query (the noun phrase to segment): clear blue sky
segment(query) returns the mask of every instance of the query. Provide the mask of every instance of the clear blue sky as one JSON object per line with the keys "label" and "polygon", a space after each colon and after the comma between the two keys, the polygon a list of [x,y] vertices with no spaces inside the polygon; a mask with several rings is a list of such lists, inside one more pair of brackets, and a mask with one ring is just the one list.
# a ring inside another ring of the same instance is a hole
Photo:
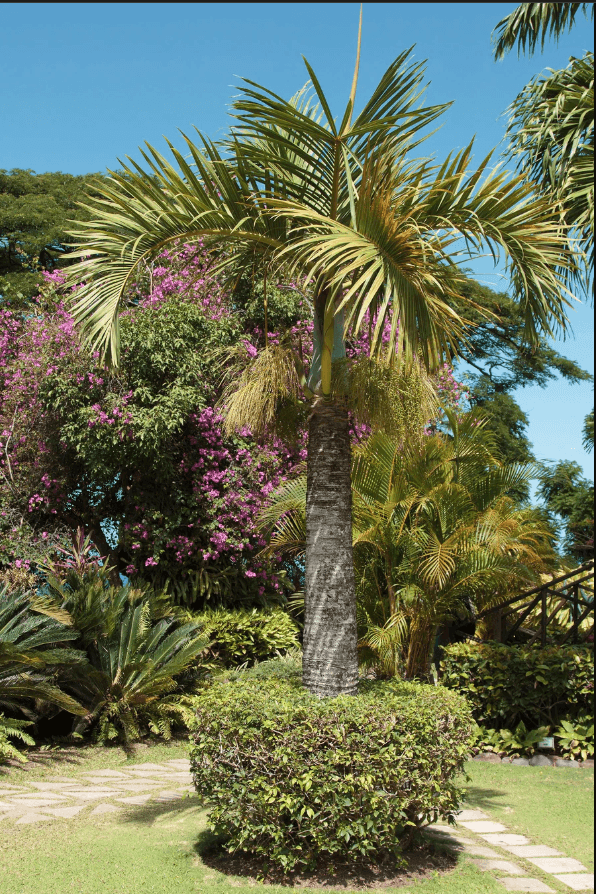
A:
{"label": "clear blue sky", "polygon": [[[300,55],[309,59],[338,114],[345,108],[353,71],[359,6],[355,4],[227,4],[124,4],[20,4],[0,4],[0,169],[22,168],[78,174],[118,167],[117,157],[139,157],[137,149],[145,140],[164,151],[163,134],[182,148],[178,129],[189,132],[194,125],[214,139],[228,127],[227,108],[241,75],[289,97],[308,80]],[[428,60],[428,103],[455,102],[443,119],[443,127],[426,146],[440,158],[477,136],[476,157],[481,158],[502,140],[506,124],[505,109],[531,77],[545,68],[564,68],[569,58],[593,47],[593,25],[583,17],[559,43],[548,42],[544,52],[529,58],[510,54],[497,64],[492,59],[490,35],[498,21],[516,7],[508,3],[365,3],[358,101],[367,98],[390,62],[412,44],[415,60]],[[576,459],[592,478],[591,459],[581,448],[582,421],[593,404],[593,385],[556,382],[547,389],[530,388],[516,395],[530,419],[529,433],[539,459]],[[593,309],[585,306],[572,315],[575,336],[559,349],[593,372]],[[488,260],[473,265],[479,279],[502,288],[502,281]]]}

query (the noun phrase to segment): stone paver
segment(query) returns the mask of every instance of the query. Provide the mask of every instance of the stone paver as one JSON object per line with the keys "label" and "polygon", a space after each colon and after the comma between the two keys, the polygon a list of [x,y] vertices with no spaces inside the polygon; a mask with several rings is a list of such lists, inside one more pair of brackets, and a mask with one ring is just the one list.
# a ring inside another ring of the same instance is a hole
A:
{"label": "stone paver", "polygon": [[525,871],[511,861],[495,859],[475,859],[471,861],[476,867],[482,871],[498,871],[517,876],[526,875]]}
{"label": "stone paver", "polygon": [[138,795],[130,797],[120,798],[116,798],[117,801],[121,803],[135,805],[142,805],[149,801],[152,795],[148,794],[146,795]]}
{"label": "stone paver", "polygon": [[162,791],[156,796],[155,800],[162,802],[166,802],[171,801],[180,800],[183,798],[183,794],[179,792],[171,791]]}
{"label": "stone paver", "polygon": [[21,816],[20,818],[16,820],[16,824],[27,824],[53,820],[53,817],[49,815],[32,813],[28,813]]}
{"label": "stone paver", "polygon": [[514,855],[522,858],[541,857],[548,857],[563,856],[561,852],[554,849],[548,846],[542,845],[528,845],[524,846],[503,846],[503,848]]}
{"label": "stone paver", "polygon": [[458,823],[465,828],[473,832],[480,834],[496,833],[507,832],[506,827],[500,823],[494,822],[489,820],[485,821],[479,820],[481,821],[474,821]]}
{"label": "stone paver", "polygon": [[130,778],[126,773],[120,771],[108,770],[101,770],[99,771],[93,771],[93,775],[97,777],[101,777],[103,779],[107,779],[120,777],[125,779]]}
{"label": "stone paver", "polygon": [[558,874],[554,876],[558,880],[570,888],[575,891],[589,891],[594,890],[594,875],[587,873],[585,874],[572,875],[564,874]]}
{"label": "stone paver", "polygon": [[496,851],[490,848],[474,844],[467,844],[463,845],[457,844],[457,850],[468,855],[482,857],[490,859],[502,860],[502,856]]}
{"label": "stone paver", "polygon": [[529,858],[529,862],[533,864],[543,871],[551,874],[560,873],[584,873],[588,872],[587,868],[580,862],[574,859],[563,857],[556,858],[554,857],[546,857],[544,858]]}
{"label": "stone paver", "polygon": [[66,791],[70,788],[80,787],[80,780],[74,781],[71,782],[32,782],[31,785],[40,791],[54,792]]}
{"label": "stone paver", "polygon": [[109,813],[119,812],[120,808],[110,804],[105,803],[98,805],[91,811],[89,815],[101,815]]}
{"label": "stone paver", "polygon": [[468,810],[463,810],[457,815],[456,819],[457,823],[460,823],[466,821],[483,820],[487,820],[491,818],[481,810],[471,809],[466,809]]}
{"label": "stone paver", "polygon": [[11,799],[10,806],[13,808],[21,808],[21,810],[30,810],[34,808],[57,806],[60,803],[68,802],[68,799],[64,798],[45,798],[26,796],[19,796]]}
{"label": "stone paver", "polygon": [[65,818],[71,818],[77,815],[81,810],[85,809],[85,805],[75,805],[75,806],[56,808],[44,808],[43,812],[50,815]]}
{"label": "stone paver", "polygon": [[506,845],[517,846],[529,845],[532,843],[525,836],[517,834],[507,833],[502,834],[495,834],[481,835],[482,838],[490,844],[496,846],[501,847]]}
{"label": "stone paver", "polygon": [[537,894],[557,894],[553,889],[540,880],[532,878],[502,878],[498,880],[508,891],[525,892],[531,892]]}
{"label": "stone paver", "polygon": [[113,790],[99,791],[82,789],[69,792],[69,793],[74,799],[79,800],[91,801],[92,800],[99,800],[112,797],[123,794],[123,792],[119,790]]}

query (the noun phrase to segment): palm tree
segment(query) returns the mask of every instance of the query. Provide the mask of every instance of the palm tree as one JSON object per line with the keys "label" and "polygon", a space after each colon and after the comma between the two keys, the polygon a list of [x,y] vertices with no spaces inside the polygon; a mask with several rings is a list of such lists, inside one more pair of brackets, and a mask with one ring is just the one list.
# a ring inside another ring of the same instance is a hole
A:
{"label": "palm tree", "polygon": [[[509,109],[510,117],[507,134],[510,139],[509,151],[519,168],[536,186],[538,190],[559,202],[563,221],[571,236],[576,238],[587,259],[587,274],[593,273],[594,255],[594,55],[587,50],[581,58],[571,58],[567,68],[536,77],[521,91]],[[542,49],[548,32],[556,38],[571,27],[580,8],[587,16],[589,7],[593,19],[594,4],[576,3],[524,3],[496,26],[495,58],[499,59],[516,44],[519,50],[533,54],[540,36]]]}
{"label": "palm tree", "polygon": [[382,331],[389,322],[392,336],[381,363],[389,370],[397,354],[405,364],[415,358],[430,369],[456,348],[466,326],[450,305],[459,294],[460,275],[456,262],[464,244],[472,255],[487,249],[506,258],[514,291],[524,310],[528,340],[565,326],[566,293],[559,270],[575,268],[550,201],[536,198],[526,180],[489,167],[490,155],[475,169],[471,166],[473,143],[440,164],[410,154],[428,136],[426,129],[447,107],[421,105],[424,66],[408,62],[409,49],[392,63],[360,113],[354,114],[358,62],[345,112],[336,119],[314,71],[305,60],[312,87],[289,101],[246,79],[234,104],[234,123],[229,138],[217,145],[199,134],[199,146],[185,136],[191,162],[170,145],[178,171],[150,146],[143,154],[149,171],[132,162],[98,188],[100,195],[87,201],[91,220],[80,225],[73,280],[84,284],[75,295],[74,312],[89,340],[115,363],[118,359],[118,316],[125,290],[140,261],[176,241],[206,240],[212,247],[227,247],[218,264],[231,280],[258,265],[270,276],[285,268],[311,281],[313,292],[314,349],[308,374],[288,351],[285,367],[278,352],[272,360],[276,377],[266,379],[267,357],[256,361],[250,401],[239,402],[251,411],[243,423],[250,424],[280,397],[309,401],[306,521],[307,535],[303,680],[306,687],[321,697],[356,692],[358,676],[355,586],[352,547],[349,412],[349,381],[345,374],[345,332],[370,326],[371,370],[383,351]]}

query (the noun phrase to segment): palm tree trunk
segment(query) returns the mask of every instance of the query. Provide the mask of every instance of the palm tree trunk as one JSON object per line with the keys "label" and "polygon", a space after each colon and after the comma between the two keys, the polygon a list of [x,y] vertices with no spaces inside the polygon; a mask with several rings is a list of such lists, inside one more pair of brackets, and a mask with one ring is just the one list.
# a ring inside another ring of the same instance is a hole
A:
{"label": "palm tree trunk", "polygon": [[426,618],[417,617],[412,619],[410,627],[410,636],[406,667],[406,679],[427,679],[430,671],[431,651],[435,640],[437,629],[436,623]]}
{"label": "palm tree trunk", "polygon": [[358,675],[355,583],[352,541],[351,453],[348,412],[345,407],[319,400],[315,403],[310,419],[307,470],[305,610],[303,673],[303,685],[318,697],[332,697],[342,694],[352,694],[357,691]]}

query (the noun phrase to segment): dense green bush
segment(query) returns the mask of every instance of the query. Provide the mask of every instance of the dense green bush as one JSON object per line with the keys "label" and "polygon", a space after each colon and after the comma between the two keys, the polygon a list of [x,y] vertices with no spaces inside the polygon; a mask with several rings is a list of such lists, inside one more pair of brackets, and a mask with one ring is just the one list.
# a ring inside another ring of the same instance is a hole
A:
{"label": "dense green bush", "polygon": [[481,726],[514,729],[521,721],[529,731],[542,726],[553,727],[563,719],[572,719],[582,715],[594,716],[594,658],[593,647],[553,647],[512,646],[497,644],[453,644],[444,649],[441,666],[441,681],[443,685],[466,696],[472,708],[475,719]]}
{"label": "dense green bush", "polygon": [[265,661],[276,655],[298,646],[298,630],[295,623],[286,612],[276,609],[268,611],[256,609],[249,610],[213,610],[192,617],[200,624],[203,634],[208,637],[208,648],[210,657],[218,663],[228,667],[236,667],[247,662]]}
{"label": "dense green bush", "polygon": [[287,872],[316,865],[319,858],[349,862],[372,861],[390,854],[400,863],[400,852],[407,846],[416,828],[457,809],[460,795],[455,778],[470,750],[471,715],[463,698],[440,687],[393,681],[362,682],[359,695],[320,700],[304,690],[290,660],[281,661],[278,675],[275,661],[216,683],[199,697],[190,761],[197,791],[211,804],[210,823],[215,832],[225,836],[229,851],[249,851]]}

